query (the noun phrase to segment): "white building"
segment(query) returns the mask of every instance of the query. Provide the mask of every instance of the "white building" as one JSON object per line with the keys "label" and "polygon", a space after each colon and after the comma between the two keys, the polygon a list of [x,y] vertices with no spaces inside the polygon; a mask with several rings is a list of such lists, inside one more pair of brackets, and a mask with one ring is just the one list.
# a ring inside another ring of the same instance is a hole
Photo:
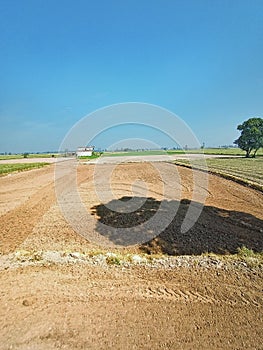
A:
{"label": "white building", "polygon": [[91,156],[94,150],[94,146],[88,146],[86,147],[78,147],[77,151],[76,152],[77,157],[86,156]]}

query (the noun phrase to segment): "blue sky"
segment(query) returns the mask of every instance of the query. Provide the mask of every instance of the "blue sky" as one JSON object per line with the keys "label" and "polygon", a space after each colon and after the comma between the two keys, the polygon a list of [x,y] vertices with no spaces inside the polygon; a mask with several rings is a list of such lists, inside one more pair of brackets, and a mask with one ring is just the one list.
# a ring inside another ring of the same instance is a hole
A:
{"label": "blue sky", "polygon": [[[0,152],[48,151],[58,149],[65,135],[75,123],[95,110],[113,104],[127,102],[142,102],[158,105],[175,113],[187,123],[199,140],[209,146],[231,144],[238,135],[236,126],[248,117],[263,116],[263,0],[171,0],[83,1],[0,0],[0,9]],[[108,147],[110,142],[118,142],[126,137],[141,138],[141,130],[134,128],[125,131],[121,128],[115,128],[114,136],[106,134],[99,138],[99,148]],[[150,128],[142,133],[145,140],[155,137],[160,145],[173,146],[163,135],[156,136]],[[101,124],[99,118],[92,123]]]}

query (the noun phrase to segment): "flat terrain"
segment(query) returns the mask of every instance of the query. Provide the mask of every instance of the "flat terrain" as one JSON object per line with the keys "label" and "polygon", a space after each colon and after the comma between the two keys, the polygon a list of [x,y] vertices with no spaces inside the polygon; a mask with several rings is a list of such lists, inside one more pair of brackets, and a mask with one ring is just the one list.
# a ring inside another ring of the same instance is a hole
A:
{"label": "flat terrain", "polygon": [[[98,250],[126,254],[167,254],[177,256],[199,255],[206,252],[229,256],[235,254],[242,245],[257,252],[263,251],[263,193],[210,174],[208,187],[204,188],[201,182],[196,184],[197,195],[206,195],[204,208],[195,225],[185,234],[180,229],[190,204],[193,193],[193,172],[189,169],[162,162],[155,165],[146,162],[116,165],[112,172],[112,164],[81,164],[77,166],[73,161],[63,162],[66,170],[57,173],[56,190],[66,196],[70,192],[74,178],[70,178],[68,169],[76,167],[79,194],[86,209],[93,219],[86,228],[86,236],[77,234],[62,215],[56,199],[54,180],[54,165],[0,178],[1,203],[0,208],[0,323],[0,349],[181,349],[261,349],[263,295],[262,267],[237,263],[214,265],[164,266],[132,264],[118,266],[109,264],[83,264],[79,260],[61,263],[51,260],[40,261],[33,252],[46,252],[51,256],[58,252],[86,253]],[[161,234],[147,242],[132,247],[118,248],[123,242],[115,234],[115,227],[134,227],[148,220],[156,213],[163,202],[178,206],[177,214]],[[113,198],[108,197],[108,205],[118,199],[125,201],[131,197],[145,200],[141,208],[132,213],[113,213],[102,204],[101,197],[107,200],[108,188],[104,180],[109,172]],[[24,250],[33,256],[30,265],[16,263],[16,255]],[[106,247],[100,247],[84,238],[91,238],[100,235]],[[77,203],[73,198],[69,209],[75,212]],[[106,232],[101,229],[100,222],[108,227]],[[165,196],[162,191],[166,185],[167,189]],[[93,176],[95,172],[96,190]]]}

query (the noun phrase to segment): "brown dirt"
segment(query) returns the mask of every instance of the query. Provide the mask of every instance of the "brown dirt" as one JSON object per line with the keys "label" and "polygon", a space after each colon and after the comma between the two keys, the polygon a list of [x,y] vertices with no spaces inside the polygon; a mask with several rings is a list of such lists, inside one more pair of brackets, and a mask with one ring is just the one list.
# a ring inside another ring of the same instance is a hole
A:
{"label": "brown dirt", "polygon": [[[171,269],[142,267],[89,266],[78,264],[65,265],[53,264],[49,266],[11,267],[0,272],[0,324],[0,349],[7,349],[177,349],[261,349],[261,342],[263,297],[262,268],[240,270],[234,267],[229,269],[203,268],[178,268]],[[262,251],[263,197],[261,193],[210,174],[205,208],[195,226],[187,234],[181,234],[179,228],[192,196],[192,174],[189,169],[178,168],[183,188],[182,194],[164,199],[162,195],[164,184],[155,168],[147,163],[118,165],[111,178],[113,192],[117,198],[132,196],[131,186],[136,179],[148,182],[148,194],[143,209],[129,215],[113,216],[101,203],[94,190],[93,177],[94,165],[78,167],[78,182],[80,194],[86,206],[96,219],[94,226],[89,228],[92,233],[99,229],[97,222],[126,227],[135,222],[139,223],[148,219],[163,200],[175,201],[180,204],[176,218],[161,235],[147,243],[132,248],[128,247],[124,251],[135,252],[182,254],[199,254],[207,251],[222,254],[233,254],[242,244],[257,251]],[[64,250],[85,251],[98,248],[76,233],[64,219],[57,204],[54,189],[54,164],[49,167],[0,178],[1,207],[0,236],[0,250],[4,255],[19,250]],[[175,165],[160,163],[161,170],[173,181]],[[108,164],[99,165],[98,182],[103,192],[103,180]],[[62,189],[70,186],[70,179],[62,174],[58,184]],[[106,238],[114,243],[116,239],[110,229]],[[138,197],[143,196],[143,191],[138,187],[135,192]]]}

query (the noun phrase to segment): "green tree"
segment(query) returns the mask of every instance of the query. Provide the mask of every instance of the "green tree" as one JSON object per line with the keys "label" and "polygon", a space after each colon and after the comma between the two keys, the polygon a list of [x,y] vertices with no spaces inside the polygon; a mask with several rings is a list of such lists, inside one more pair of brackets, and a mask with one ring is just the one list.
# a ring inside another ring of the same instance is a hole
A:
{"label": "green tree", "polygon": [[237,129],[242,132],[241,133],[240,137],[236,140],[233,142],[236,144],[243,150],[246,151],[246,156],[247,158],[251,157],[251,153],[253,158],[254,157],[255,157],[257,151],[262,147],[263,147],[263,119],[259,117],[255,117],[257,118],[251,118],[244,122],[240,125],[238,125]]}

